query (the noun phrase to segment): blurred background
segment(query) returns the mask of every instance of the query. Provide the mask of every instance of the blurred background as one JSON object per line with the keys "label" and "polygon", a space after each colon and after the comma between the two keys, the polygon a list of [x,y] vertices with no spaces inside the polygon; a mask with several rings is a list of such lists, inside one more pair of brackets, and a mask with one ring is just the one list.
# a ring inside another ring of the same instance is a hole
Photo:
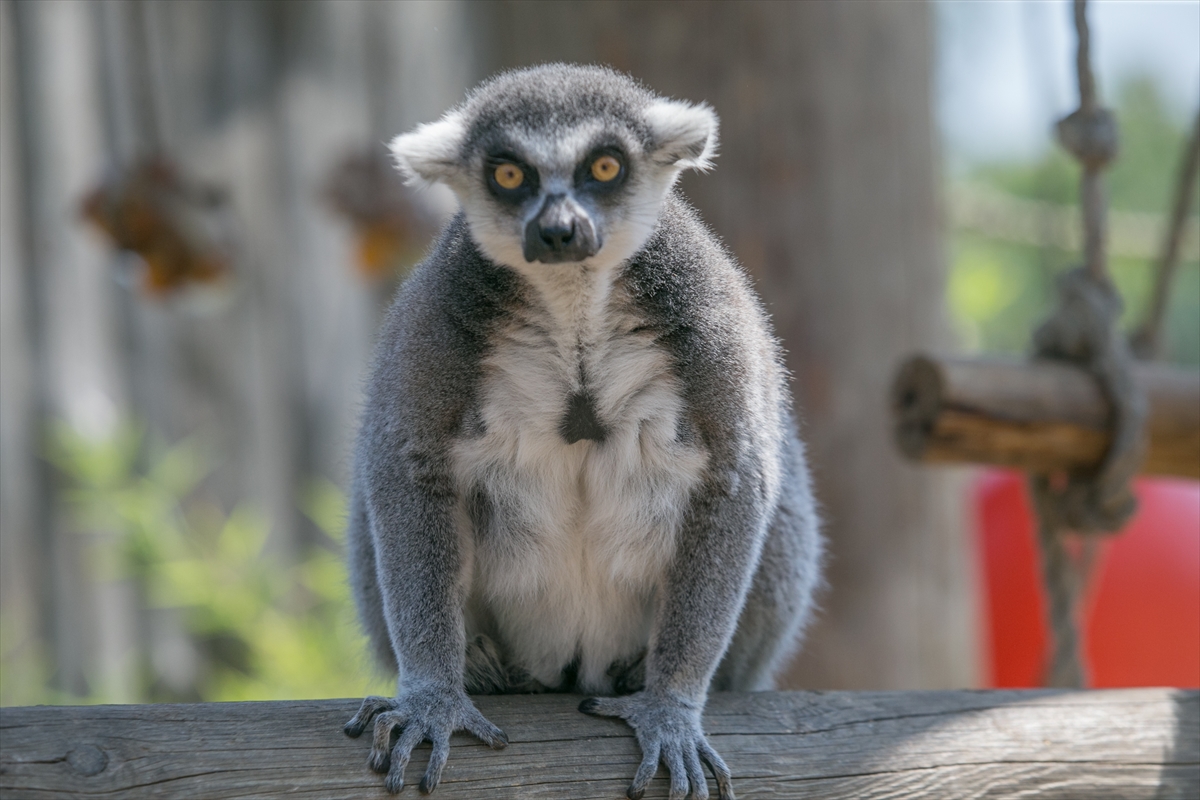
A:
{"label": "blurred background", "polygon": [[[0,704],[337,697],[392,690],[372,667],[352,613],[340,557],[348,457],[367,362],[381,310],[455,204],[444,192],[409,192],[392,175],[383,142],[454,105],[475,82],[502,68],[550,60],[602,62],[631,73],[662,94],[709,102],[722,118],[722,153],[713,174],[686,177],[682,187],[751,273],[784,341],[830,539],[829,586],[804,650],[783,680],[789,688],[938,688],[997,684],[981,538],[981,479],[977,472],[904,463],[892,444],[887,389],[899,360],[916,351],[1024,354],[1032,328],[1050,309],[1054,276],[1078,260],[1077,167],[1052,143],[1051,124],[1077,105],[1068,2],[483,2],[0,0]],[[1143,317],[1186,138],[1200,100],[1200,2],[1093,2],[1093,51],[1101,93],[1121,123],[1122,153],[1111,173],[1111,264],[1131,326]],[[1200,365],[1200,268],[1195,203],[1167,318],[1166,361]],[[1195,483],[1181,487],[1185,516],[1200,505]]]}

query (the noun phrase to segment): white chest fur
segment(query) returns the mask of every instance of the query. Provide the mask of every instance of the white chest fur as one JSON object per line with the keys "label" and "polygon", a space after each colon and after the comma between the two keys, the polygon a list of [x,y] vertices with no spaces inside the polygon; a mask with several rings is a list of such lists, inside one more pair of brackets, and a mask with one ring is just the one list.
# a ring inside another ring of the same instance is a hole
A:
{"label": "white chest fur", "polygon": [[[538,287],[543,303],[497,328],[483,364],[479,424],[456,444],[454,455],[466,536],[474,550],[469,576],[471,607],[483,607],[507,657],[546,685],[555,685],[564,666],[578,658],[578,681],[583,691],[607,691],[607,666],[647,647],[657,590],[676,545],[676,536],[691,491],[699,478],[707,457],[697,444],[679,436],[684,406],[669,356],[631,310],[618,283],[613,287],[603,274],[579,274]],[[560,431],[571,394],[586,391],[604,431],[603,442],[585,439],[569,444]],[[486,503],[485,524],[466,505]]]}

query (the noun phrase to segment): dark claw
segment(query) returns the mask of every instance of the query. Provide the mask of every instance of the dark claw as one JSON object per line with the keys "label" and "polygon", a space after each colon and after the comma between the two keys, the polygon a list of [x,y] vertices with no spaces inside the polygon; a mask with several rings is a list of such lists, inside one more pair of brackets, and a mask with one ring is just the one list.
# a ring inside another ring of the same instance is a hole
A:
{"label": "dark claw", "polygon": [[707,742],[703,742],[699,752],[701,760],[708,765],[716,780],[718,791],[718,800],[735,800],[730,771],[725,763],[712,747]]}
{"label": "dark claw", "polygon": [[368,759],[368,767],[374,772],[380,774],[384,774],[388,773],[390,766],[390,754],[386,751],[381,753],[372,751]]}
{"label": "dark claw", "polygon": [[370,722],[372,716],[364,716],[361,710],[344,725],[343,731],[348,737],[357,738],[364,732]]}
{"label": "dark claw", "polygon": [[393,773],[389,772],[385,780],[385,788],[388,793],[393,794],[398,794],[403,790],[404,784],[404,780],[403,771]]}
{"label": "dark claw", "polygon": [[[582,713],[591,714],[595,713],[600,704],[599,700],[596,698],[589,698],[582,701],[577,709]],[[637,798],[633,798],[632,800],[637,800]]]}
{"label": "dark claw", "polygon": [[428,794],[434,791],[440,782],[442,772],[448,760],[450,751],[450,745],[448,736],[444,738],[436,735],[431,741],[432,747],[426,770],[419,784],[419,791],[423,794]]}
{"label": "dark claw", "polygon": [[364,699],[358,712],[347,722],[343,728],[344,733],[351,738],[358,738],[365,730],[379,713],[393,707],[393,703],[386,698],[371,696]]}
{"label": "dark claw", "polygon": [[627,791],[626,796],[629,800],[641,800],[644,794],[644,789],[636,790],[631,786]]}

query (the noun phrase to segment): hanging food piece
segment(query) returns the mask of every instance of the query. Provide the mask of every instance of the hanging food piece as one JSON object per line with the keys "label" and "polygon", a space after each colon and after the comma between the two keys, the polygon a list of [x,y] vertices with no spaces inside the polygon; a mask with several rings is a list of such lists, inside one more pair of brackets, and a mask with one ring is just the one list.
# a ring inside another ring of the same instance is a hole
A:
{"label": "hanging food piece", "polygon": [[418,261],[436,230],[436,221],[427,209],[413,199],[412,193],[404,185],[384,149],[380,146],[361,153],[350,155],[333,168],[326,182],[323,194],[334,210],[348,219],[354,227],[357,240],[356,268],[362,276],[374,281],[400,276]]}
{"label": "hanging food piece", "polygon": [[188,181],[182,177],[175,165],[162,157],[152,156],[138,161],[128,168],[111,174],[84,197],[81,203],[82,216],[106,233],[117,248],[136,254],[140,261],[140,286],[148,297],[163,298],[191,285],[217,283],[231,274],[232,249],[230,245],[227,195],[221,188]]}

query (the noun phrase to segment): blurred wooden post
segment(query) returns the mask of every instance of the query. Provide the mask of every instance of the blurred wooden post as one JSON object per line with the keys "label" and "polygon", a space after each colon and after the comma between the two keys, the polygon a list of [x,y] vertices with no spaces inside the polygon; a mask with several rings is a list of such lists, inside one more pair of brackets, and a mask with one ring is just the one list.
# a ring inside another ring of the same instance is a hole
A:
{"label": "blurred wooden post", "polygon": [[24,246],[28,346],[32,365],[36,414],[22,443],[37,510],[27,569],[39,609],[41,636],[54,666],[56,687],[79,694],[90,689],[116,699],[131,699],[132,674],[127,663],[134,645],[133,598],[129,582],[99,580],[87,546],[110,531],[79,530],[64,510],[52,505],[53,478],[44,461],[49,420],[66,421],[77,433],[101,439],[111,434],[128,408],[124,354],[119,346],[117,289],[108,275],[105,249],[77,220],[78,199],[103,170],[107,144],[95,82],[96,47],[93,8],[84,2],[47,4],[8,4],[17,44],[15,78],[20,88],[16,118],[22,146],[20,210],[28,233],[18,236]]}
{"label": "blurred wooden post", "polygon": [[43,485],[43,473],[35,456],[39,411],[34,319],[35,310],[28,301],[32,294],[26,204],[22,202],[26,172],[22,165],[26,144],[21,134],[18,74],[18,40],[14,19],[14,3],[0,3],[0,399],[0,624],[4,625],[3,653],[6,662],[0,669],[9,671],[0,703],[20,697],[18,693],[32,676],[24,675],[8,657],[25,657],[47,631],[39,601],[39,581],[45,573],[35,532],[40,530],[48,487]]}
{"label": "blurred wooden post", "polygon": [[943,307],[944,273],[932,102],[933,34],[928,3],[834,2],[549,3],[514,0],[470,5],[483,74],[506,67],[549,60],[600,62],[628,71],[659,93],[713,104],[722,121],[720,155],[711,174],[685,177],[684,190],[755,278],[787,351],[830,543],[829,590],[821,599],[821,613],[785,685],[842,688],[926,688],[974,685],[977,681],[972,576],[958,478],[906,465],[893,447],[887,399],[893,365],[908,352],[949,346]]}

